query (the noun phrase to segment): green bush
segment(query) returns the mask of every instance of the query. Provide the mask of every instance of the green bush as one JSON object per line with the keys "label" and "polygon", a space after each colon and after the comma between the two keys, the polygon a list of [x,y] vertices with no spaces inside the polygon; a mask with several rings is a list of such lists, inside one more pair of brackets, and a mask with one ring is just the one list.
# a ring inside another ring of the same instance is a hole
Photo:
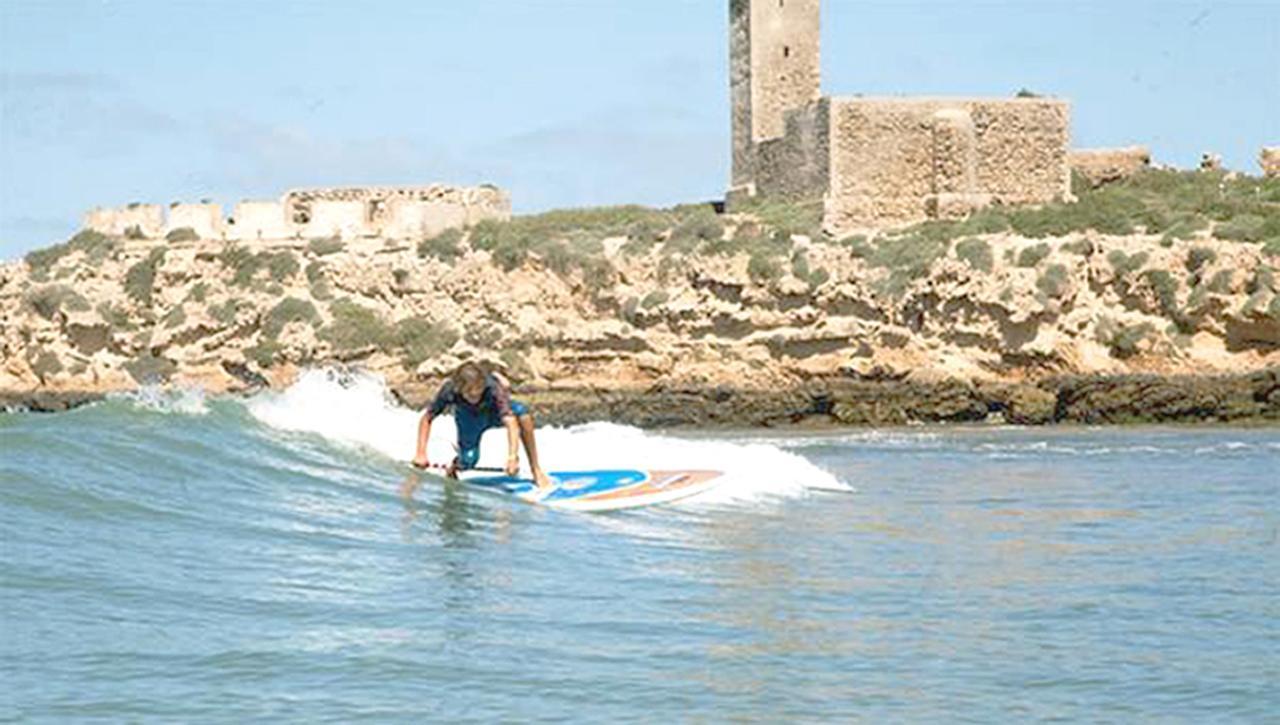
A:
{"label": "green bush", "polygon": [[174,307],[162,318],[161,323],[165,328],[170,329],[182,325],[186,320],[186,314],[183,305],[179,305]]}
{"label": "green bush", "polygon": [[272,253],[262,253],[265,257],[265,264],[272,279],[278,283],[282,283],[300,272],[300,265],[293,253],[285,250]]}
{"label": "green bush", "polygon": [[1259,266],[1255,270],[1253,275],[1246,286],[1246,292],[1252,294],[1260,290],[1273,291],[1277,291],[1275,273],[1274,269],[1268,266]]}
{"label": "green bush", "polygon": [[46,278],[50,269],[65,256],[78,251],[85,253],[87,262],[94,266],[98,265],[109,255],[113,254],[118,248],[117,243],[107,236],[93,230],[82,230],[65,242],[42,249],[34,250],[26,254],[24,258],[30,268],[33,278],[40,280]]}
{"label": "green bush", "polygon": [[867,238],[863,235],[854,235],[840,240],[840,244],[848,248],[852,257],[862,259],[869,259],[874,253],[875,247],[867,242]]}
{"label": "green bush", "polygon": [[1023,248],[1019,253],[1017,259],[1017,266],[1025,268],[1035,267],[1045,258],[1050,254],[1051,250],[1048,244],[1041,243],[1030,247]]}
{"label": "green bush", "polygon": [[270,339],[276,339],[287,325],[293,322],[303,322],[315,326],[321,321],[319,315],[312,302],[291,297],[283,300],[276,304],[266,315],[263,326],[263,334]]}
{"label": "green bush", "polygon": [[1084,238],[1065,243],[1060,247],[1064,252],[1081,256],[1088,256],[1093,254],[1095,250],[1095,245],[1088,239]]}
{"label": "green bush", "polygon": [[219,255],[220,262],[233,273],[231,284],[235,286],[247,287],[262,266],[262,259],[244,247],[233,244],[227,246]]}
{"label": "green bush", "polygon": [[1194,274],[1198,273],[1204,265],[1211,263],[1216,260],[1217,256],[1216,251],[1207,247],[1194,247],[1188,252],[1188,256],[1185,263],[1185,267],[1189,273]]}
{"label": "green bush", "polygon": [[125,311],[115,307],[110,302],[103,302],[98,304],[95,310],[102,319],[113,329],[125,331],[131,331],[137,328],[130,320],[129,315]]}
{"label": "green bush", "polygon": [[1142,278],[1154,292],[1160,305],[1161,310],[1167,315],[1173,315],[1178,312],[1177,295],[1179,284],[1168,271],[1161,269],[1150,269],[1143,273]]}
{"label": "green bush", "polygon": [[453,263],[463,252],[461,245],[463,233],[460,229],[452,228],[445,230],[434,236],[421,240],[417,246],[417,255],[421,258],[432,257],[446,263]]}
{"label": "green bush", "polygon": [[640,308],[645,309],[649,309],[666,303],[669,299],[669,293],[665,290],[660,289],[649,292],[640,303]]}
{"label": "green bush", "polygon": [[1139,344],[1155,331],[1154,326],[1146,322],[1133,325],[1126,325],[1115,322],[1109,318],[1102,318],[1096,328],[1097,338],[1099,342],[1109,348],[1113,356],[1121,359],[1131,357],[1137,353]]}
{"label": "green bush", "polygon": [[88,301],[81,295],[65,284],[53,284],[31,288],[24,294],[25,304],[43,318],[51,320],[64,308],[71,311],[86,311],[90,309]]}
{"label": "green bush", "polygon": [[749,214],[757,219],[767,228],[780,233],[789,239],[790,235],[804,235],[815,241],[823,238],[822,221],[824,212],[822,199],[802,201],[784,201],[772,200],[761,197],[755,197],[735,205],[733,211],[740,213]]}
{"label": "green bush", "polygon": [[328,308],[333,321],[319,332],[319,337],[341,352],[348,352],[370,346],[385,347],[394,340],[394,330],[387,325],[375,311],[357,304],[349,299],[344,298],[333,301]]}
{"label": "green bush", "polygon": [[402,359],[407,367],[415,368],[425,360],[441,355],[453,347],[459,339],[459,333],[446,323],[433,322],[419,316],[399,320],[394,329],[394,342],[402,350]]}
{"label": "green bush", "polygon": [[167,233],[165,237],[166,241],[171,242],[180,242],[197,241],[201,238],[192,227],[180,227],[172,230]]}
{"label": "green bush", "polygon": [[975,270],[988,273],[993,271],[994,260],[990,244],[984,240],[976,238],[967,238],[960,241],[956,246],[956,256]]}
{"label": "green bush", "polygon": [[134,225],[126,228],[124,235],[126,239],[133,240],[142,240],[147,238],[145,233],[139,225]]}
{"label": "green bush", "polygon": [[63,371],[63,365],[55,353],[38,347],[34,353],[29,355],[31,369],[43,383],[51,376]]}
{"label": "green bush", "polygon": [[1280,256],[1280,237],[1275,237],[1265,241],[1262,246],[1261,251],[1264,256]]}
{"label": "green bush", "polygon": [[309,285],[311,295],[314,299],[324,301],[328,300],[332,298],[332,292],[327,279],[324,275],[325,269],[324,263],[317,261],[312,261],[306,268],[305,272]]}
{"label": "green bush", "polygon": [[747,271],[751,279],[759,283],[771,282],[780,278],[782,271],[781,263],[777,258],[762,250],[751,255],[748,261]]}
{"label": "green bush", "polygon": [[201,303],[205,302],[209,286],[207,282],[202,281],[195,284],[189,292],[186,299],[194,302]]}
{"label": "green bush", "polygon": [[1109,263],[1113,268],[1117,277],[1124,277],[1144,266],[1150,256],[1145,252],[1140,252],[1130,255],[1120,250],[1114,250],[1107,255],[1107,259]]}
{"label": "green bush", "polygon": [[223,325],[229,325],[233,323],[241,309],[251,307],[249,303],[234,299],[228,299],[221,305],[210,305],[206,310],[211,318]]}
{"label": "green bush", "polygon": [[1217,272],[1207,284],[1208,290],[1217,294],[1226,294],[1230,292],[1232,286],[1234,274],[1233,270],[1229,269],[1222,269]]}
{"label": "green bush", "polygon": [[1258,242],[1264,238],[1268,220],[1263,215],[1246,213],[1232,218],[1215,226],[1213,233],[1215,237],[1226,240],[1245,242]]}
{"label": "green bush", "polygon": [[307,249],[310,254],[317,256],[325,256],[339,252],[344,248],[344,244],[341,238],[335,235],[330,237],[322,238],[314,238],[309,240]]}
{"label": "green bush", "polygon": [[1037,288],[1051,298],[1057,298],[1062,296],[1068,288],[1068,270],[1064,265],[1054,264],[1049,266],[1037,281]]}
{"label": "green bush", "polygon": [[158,267],[165,257],[165,251],[162,247],[151,251],[147,258],[131,266],[126,272],[124,288],[129,297],[145,306],[150,306],[153,295],[155,276]]}
{"label": "green bush", "polygon": [[284,350],[284,345],[272,339],[260,339],[257,344],[244,350],[245,357],[263,369],[273,366],[275,362]]}

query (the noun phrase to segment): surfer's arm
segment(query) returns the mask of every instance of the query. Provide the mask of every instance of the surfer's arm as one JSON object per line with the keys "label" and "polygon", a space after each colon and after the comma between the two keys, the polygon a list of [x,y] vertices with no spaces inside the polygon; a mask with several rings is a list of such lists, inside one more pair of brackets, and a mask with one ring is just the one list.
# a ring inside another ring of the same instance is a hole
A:
{"label": "surfer's arm", "polygon": [[505,468],[508,475],[515,476],[519,469],[519,457],[518,453],[519,437],[519,430],[517,418],[513,415],[509,415],[503,416],[502,420],[507,433],[508,451],[507,463]]}
{"label": "surfer's arm", "polygon": [[430,434],[433,415],[428,411],[423,413],[419,422],[416,451],[414,459],[414,464],[425,467],[428,463],[427,454],[427,446]]}

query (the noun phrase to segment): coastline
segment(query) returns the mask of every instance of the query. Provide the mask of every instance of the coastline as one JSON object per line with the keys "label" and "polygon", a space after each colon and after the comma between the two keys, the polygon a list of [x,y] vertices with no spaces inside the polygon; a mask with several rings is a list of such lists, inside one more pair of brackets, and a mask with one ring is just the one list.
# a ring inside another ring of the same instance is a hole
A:
{"label": "coastline", "polygon": [[[1280,426],[1280,367],[1246,374],[1218,376],[1160,376],[1147,374],[1058,376],[1033,383],[968,383],[955,380],[920,382],[904,380],[824,380],[776,390],[707,386],[657,384],[646,388],[615,388],[564,386],[516,386],[515,395],[531,405],[540,424],[564,426],[603,420],[643,428],[863,428],[923,424],[974,423],[1027,425],[1222,424]],[[105,399],[108,394],[100,391],[36,391],[24,394],[0,391],[0,411],[60,412]],[[422,410],[429,402],[439,381],[408,381],[390,387],[390,394],[405,407]],[[270,386],[249,386],[228,394],[250,395]]]}

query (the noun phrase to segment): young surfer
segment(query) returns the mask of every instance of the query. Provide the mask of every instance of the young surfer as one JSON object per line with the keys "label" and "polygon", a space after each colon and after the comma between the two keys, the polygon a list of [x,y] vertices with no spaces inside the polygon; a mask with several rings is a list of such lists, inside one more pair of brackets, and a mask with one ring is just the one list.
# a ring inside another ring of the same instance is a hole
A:
{"label": "young surfer", "polygon": [[420,419],[416,452],[413,462],[417,467],[427,467],[429,463],[426,452],[433,419],[449,409],[453,408],[458,436],[458,454],[448,468],[448,475],[456,476],[457,471],[474,468],[478,460],[480,438],[489,428],[504,427],[507,433],[508,455],[505,470],[508,475],[515,475],[519,472],[518,440],[523,442],[534,480],[540,491],[547,491],[553,486],[540,467],[537,454],[532,415],[523,403],[511,399],[509,383],[496,373],[487,373],[475,362],[466,362],[461,365],[441,387],[432,403]]}

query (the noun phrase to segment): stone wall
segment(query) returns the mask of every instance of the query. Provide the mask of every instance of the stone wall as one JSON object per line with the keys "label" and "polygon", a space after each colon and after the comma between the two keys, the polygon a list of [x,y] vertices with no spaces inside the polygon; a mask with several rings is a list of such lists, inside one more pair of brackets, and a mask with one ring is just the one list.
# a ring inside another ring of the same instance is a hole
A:
{"label": "stone wall", "polygon": [[1070,197],[1067,157],[1069,108],[1065,101],[1039,98],[1017,99],[895,99],[843,98],[830,100],[830,177],[825,224],[837,233],[885,222],[906,223],[931,218],[958,217],[989,203],[1014,204],[1041,203]]}
{"label": "stone wall", "polygon": [[1106,148],[1073,150],[1068,155],[1068,164],[1071,170],[1084,179],[1094,188],[1113,181],[1122,180],[1150,167],[1151,161],[1150,151],[1144,146],[1132,146],[1120,148]]}
{"label": "stone wall", "polygon": [[336,233],[345,237],[382,235],[401,238],[436,233],[446,228],[473,224],[485,219],[507,220],[512,215],[509,195],[494,186],[461,187],[436,184],[422,187],[366,187],[303,189],[292,190],[285,194],[283,202],[287,219],[302,229],[303,237],[328,236]]}
{"label": "stone wall", "polygon": [[792,201],[821,198],[826,194],[830,172],[830,105],[827,99],[821,99],[787,115],[787,133],[781,138],[767,140],[757,144],[755,155],[755,191],[761,196]]}
{"label": "stone wall", "polygon": [[1264,147],[1260,150],[1259,161],[1264,177],[1271,178],[1280,177],[1280,146],[1275,147]]}
{"label": "stone wall", "polygon": [[135,236],[140,235],[145,238],[153,239],[162,236],[165,228],[164,214],[160,205],[146,204],[131,204],[125,207],[115,208],[96,208],[86,213],[83,219],[83,228],[114,236]]}
{"label": "stone wall", "polygon": [[208,203],[193,204],[175,203],[170,205],[165,230],[166,234],[177,229],[188,228],[192,230],[202,239],[223,239],[225,232],[225,225],[220,205]]}
{"label": "stone wall", "polygon": [[294,226],[286,223],[283,205],[279,202],[267,201],[242,201],[236,205],[233,214],[226,227],[226,238],[230,240],[244,241],[277,240],[293,238],[296,233]]}
{"label": "stone wall", "polygon": [[733,186],[750,186],[755,180],[753,170],[756,143],[784,136],[788,112],[805,107],[820,98],[820,0],[730,0],[730,76],[733,132]]}
{"label": "stone wall", "polygon": [[318,199],[309,203],[305,222],[299,223],[297,216],[288,215],[289,202],[286,196],[286,219],[291,220],[301,236],[308,239],[335,237],[349,240],[364,236],[376,236],[365,232],[372,231],[367,212],[369,206],[367,202],[356,200],[340,200]]}

